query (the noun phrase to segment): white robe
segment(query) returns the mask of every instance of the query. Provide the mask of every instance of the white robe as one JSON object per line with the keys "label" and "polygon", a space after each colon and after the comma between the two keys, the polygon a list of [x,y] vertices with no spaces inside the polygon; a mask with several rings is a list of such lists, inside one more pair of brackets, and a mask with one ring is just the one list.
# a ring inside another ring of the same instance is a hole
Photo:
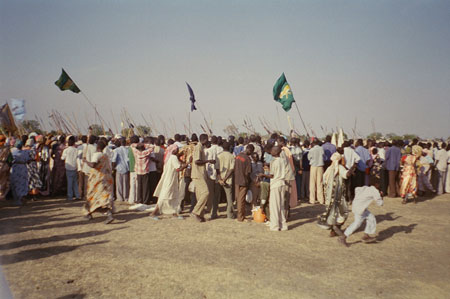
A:
{"label": "white robe", "polygon": [[154,197],[158,197],[157,205],[161,214],[172,214],[177,213],[178,206],[180,201],[179,190],[179,174],[176,170],[182,166],[178,160],[177,156],[173,155],[169,157],[169,158],[164,167],[163,173],[154,193]]}

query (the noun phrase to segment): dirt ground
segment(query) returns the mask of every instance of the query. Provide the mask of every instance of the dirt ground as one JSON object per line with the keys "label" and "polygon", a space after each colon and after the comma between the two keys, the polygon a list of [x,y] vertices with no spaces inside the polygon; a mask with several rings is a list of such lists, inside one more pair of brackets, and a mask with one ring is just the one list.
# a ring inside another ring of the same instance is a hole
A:
{"label": "dirt ground", "polygon": [[[362,298],[449,298],[450,287],[450,194],[431,198],[421,198],[417,204],[401,205],[401,198],[386,198],[384,207],[372,205],[370,209],[377,217],[378,243],[365,244],[360,241],[363,234],[362,229],[349,238],[350,248],[341,247],[335,238],[329,238],[329,232],[316,226],[316,218],[323,210],[324,206],[303,204],[292,211],[292,218],[287,232],[270,232],[264,224],[252,223],[239,223],[225,218],[199,223],[189,218],[182,220],[169,218],[158,221],[151,220],[146,212],[130,211],[127,204],[117,205],[116,221],[109,225],[103,223],[105,216],[97,213],[90,223],[80,216],[82,202],[68,202],[63,199],[47,199],[31,202],[21,208],[8,206],[3,202],[0,209],[0,247],[2,266],[15,298],[335,298],[339,297]],[[351,215],[346,226],[354,219]],[[224,218],[224,206],[220,215]]]}

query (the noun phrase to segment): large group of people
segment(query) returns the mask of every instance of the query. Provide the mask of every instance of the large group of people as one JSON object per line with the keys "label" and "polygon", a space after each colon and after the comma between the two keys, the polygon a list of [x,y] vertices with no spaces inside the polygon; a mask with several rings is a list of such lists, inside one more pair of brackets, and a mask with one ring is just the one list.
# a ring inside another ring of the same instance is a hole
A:
{"label": "large group of people", "polygon": [[[224,202],[226,206],[226,217],[241,222],[248,222],[250,213],[258,211],[263,214],[270,231],[287,231],[290,211],[302,201],[325,206],[325,211],[318,219],[319,226],[330,230],[330,234],[337,236],[340,243],[347,246],[346,239],[366,220],[366,227],[363,241],[372,242],[376,226],[375,216],[367,210],[371,202],[383,204],[383,196],[401,197],[404,204],[426,193],[435,194],[450,193],[450,146],[443,142],[412,141],[347,140],[340,144],[335,144],[329,135],[322,141],[317,138],[300,139],[294,136],[289,138],[275,133],[263,140],[258,134],[245,137],[225,137],[203,134],[190,136],[175,134],[173,138],[144,136],[64,136],[40,135],[33,133],[17,137],[0,135],[0,201],[9,198],[16,205],[22,205],[29,198],[66,195],[68,200],[85,200],[83,212],[87,220],[92,219],[94,212],[100,211],[107,215],[106,224],[114,220],[115,202],[123,202],[134,206],[138,205],[153,206],[149,219],[160,220],[163,213],[184,220],[182,211],[189,211],[190,217],[199,222],[219,218],[219,203]],[[354,214],[354,222],[343,231],[342,227],[351,210]]]}

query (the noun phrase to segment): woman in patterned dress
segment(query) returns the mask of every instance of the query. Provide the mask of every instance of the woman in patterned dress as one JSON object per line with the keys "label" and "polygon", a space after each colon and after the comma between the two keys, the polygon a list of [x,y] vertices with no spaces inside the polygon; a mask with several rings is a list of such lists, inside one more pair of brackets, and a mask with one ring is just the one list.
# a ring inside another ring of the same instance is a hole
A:
{"label": "woman in patterned dress", "polygon": [[39,173],[40,180],[42,184],[40,191],[41,196],[48,196],[50,193],[50,153],[50,148],[51,136],[49,136],[47,140],[44,136],[39,135],[36,139],[37,145],[36,152],[37,150],[37,166]]}
{"label": "woman in patterned dress", "polygon": [[403,199],[402,204],[407,204],[408,197],[412,197],[415,203],[417,202],[415,201],[417,190],[417,175],[416,168],[417,156],[413,154],[407,154],[402,157],[401,162],[403,166],[401,177],[400,186],[400,195]]}
{"label": "woman in patterned dress", "polygon": [[22,200],[28,193],[28,172],[26,164],[30,161],[30,155],[28,150],[22,150],[23,145],[21,141],[16,141],[16,149],[12,150],[12,155],[13,159],[12,164],[10,176],[11,188],[14,200],[16,205],[22,205]]}
{"label": "woman in patterned dress", "polygon": [[97,144],[97,152],[92,155],[92,162],[88,162],[86,159],[82,159],[84,163],[91,167],[87,188],[87,200],[84,209],[84,214],[88,220],[92,219],[92,213],[99,209],[107,209],[107,218],[106,222],[107,224],[111,223],[114,219],[112,215],[113,207],[112,193],[113,191],[113,180],[111,164],[107,155],[102,152],[107,145],[101,141]]}
{"label": "woman in patterned dress", "polygon": [[382,167],[383,161],[379,155],[378,153],[378,149],[374,146],[371,150],[372,154],[372,165],[369,172],[370,176],[369,178],[369,182],[370,186],[371,186],[375,185],[381,181],[381,177],[383,169]]}
{"label": "woman in patterned dress", "polygon": [[39,190],[42,186],[42,182],[41,182],[38,168],[36,160],[36,146],[33,138],[29,138],[26,143],[24,148],[25,150],[29,150],[30,156],[30,161],[27,165],[29,180],[29,190],[32,195],[37,195]]}

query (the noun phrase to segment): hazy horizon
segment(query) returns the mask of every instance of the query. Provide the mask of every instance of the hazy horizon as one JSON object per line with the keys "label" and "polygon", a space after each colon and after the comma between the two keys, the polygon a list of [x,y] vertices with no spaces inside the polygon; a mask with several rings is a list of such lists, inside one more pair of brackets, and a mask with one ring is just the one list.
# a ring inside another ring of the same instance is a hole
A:
{"label": "hazy horizon", "polygon": [[[224,135],[223,129],[232,121],[244,132],[243,119],[251,119],[258,132],[265,133],[258,118],[264,117],[275,128],[288,131],[287,115],[272,98],[272,88],[281,73],[285,73],[305,122],[319,136],[323,136],[322,127],[328,131],[340,126],[350,136],[357,117],[357,131],[364,136],[374,132],[403,134],[413,133],[425,138],[450,136],[450,1],[186,1],[18,1],[0,0],[0,104],[12,98],[26,99],[27,119],[42,118],[48,130],[48,114],[53,109],[68,115],[75,114],[80,123],[94,122],[94,113],[81,94],[59,90],[54,84],[64,68],[81,89],[97,106],[100,113],[110,123],[116,120],[111,129],[120,126],[119,114],[125,107],[137,124],[145,125],[142,114],[149,123],[151,118],[182,133],[187,122],[190,105],[186,81],[191,85],[196,95],[198,106],[212,122],[214,134]],[[297,132],[305,134],[294,105],[289,113]],[[190,114],[194,130],[199,132],[203,118],[199,110]]]}

